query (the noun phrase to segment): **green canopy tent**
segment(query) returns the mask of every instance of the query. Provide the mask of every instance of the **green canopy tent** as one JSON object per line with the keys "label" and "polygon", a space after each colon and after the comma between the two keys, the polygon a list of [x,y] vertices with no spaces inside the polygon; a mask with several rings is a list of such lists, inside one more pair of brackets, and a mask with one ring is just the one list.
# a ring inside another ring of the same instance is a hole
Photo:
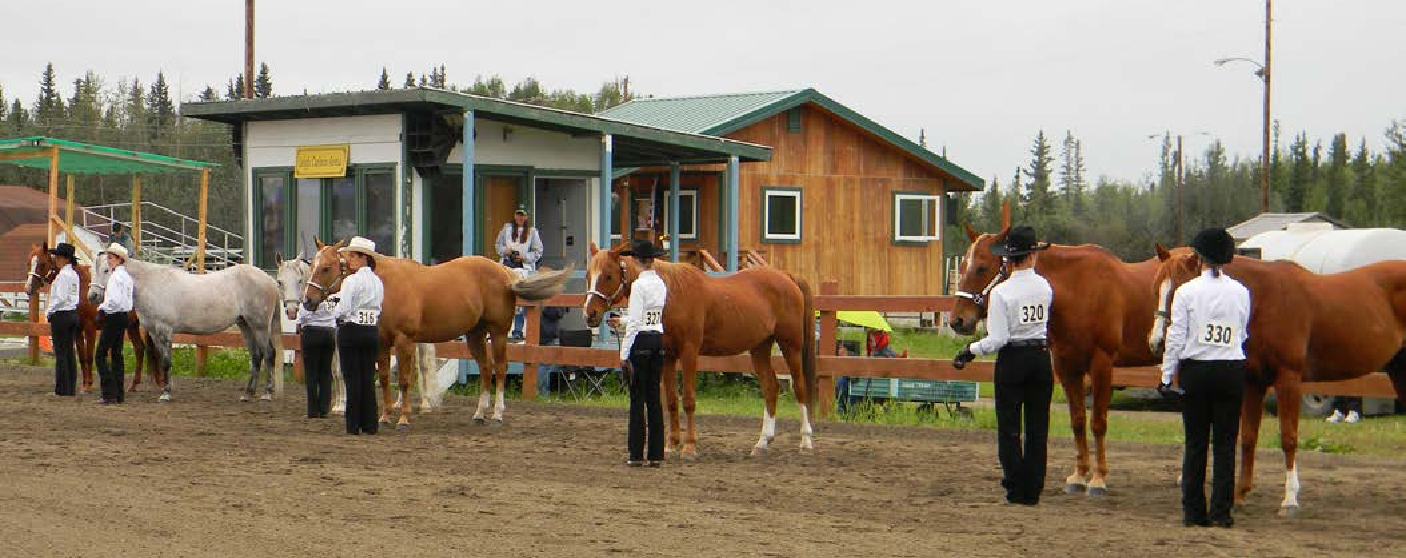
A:
{"label": "green canopy tent", "polygon": [[[71,239],[75,237],[72,227],[73,175],[133,175],[132,232],[134,243],[140,247],[140,175],[145,174],[182,172],[200,172],[198,229],[195,262],[197,270],[203,273],[205,260],[205,244],[210,170],[218,165],[212,163],[188,160],[40,136],[0,140],[0,163],[38,169],[48,169],[49,208],[47,241],[52,245],[56,235],[55,225],[66,231]],[[58,214],[58,184],[60,174],[67,174],[67,194],[68,210],[62,219]]]}

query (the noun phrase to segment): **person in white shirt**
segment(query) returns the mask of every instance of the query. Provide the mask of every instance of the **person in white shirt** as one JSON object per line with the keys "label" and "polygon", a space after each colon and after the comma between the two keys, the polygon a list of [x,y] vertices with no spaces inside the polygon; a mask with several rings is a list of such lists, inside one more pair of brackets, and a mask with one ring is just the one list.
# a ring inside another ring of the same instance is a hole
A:
{"label": "person in white shirt", "polygon": [[622,369],[630,374],[630,412],[627,433],[628,465],[634,467],[644,466],[659,467],[663,461],[665,433],[663,423],[660,394],[661,371],[664,358],[664,324],[663,317],[669,290],[654,268],[654,259],[667,255],[647,240],[636,239],[630,249],[620,254],[633,256],[640,264],[643,270],[632,284],[626,317],[622,320],[613,317],[611,326],[618,328],[620,320],[624,322],[625,333],[621,346]]}
{"label": "person in white shirt", "polygon": [[[538,230],[529,223],[529,215],[525,206],[519,205],[514,213],[513,221],[505,224],[495,242],[495,247],[500,257],[500,262],[507,267],[517,270],[520,275],[530,275],[536,271],[537,265],[543,253],[543,246]],[[518,307],[515,312],[513,326],[509,339],[517,340],[524,339],[525,313],[524,308]]]}
{"label": "person in white shirt", "polygon": [[[1009,230],[1004,240],[991,246],[992,253],[1004,258],[1003,267],[1011,270],[1008,278],[992,289],[987,304],[987,337],[965,347],[954,360],[954,367],[960,369],[978,355],[997,353],[994,375],[995,392],[994,396],[998,425],[998,455],[1003,471],[1002,483],[1008,504],[1037,505],[1045,484],[1050,401],[1053,388],[1053,374],[1047,342],[1047,328],[1054,294],[1048,282],[1034,271],[1039,253],[1050,245],[1038,243],[1034,229],[1025,225]],[[1024,420],[1024,443],[1022,447],[1022,413]]]}
{"label": "person in white shirt", "polygon": [[333,311],[333,317],[338,325],[336,339],[346,392],[346,426],[348,434],[376,434],[378,429],[377,401],[374,391],[374,381],[380,341],[378,324],[384,296],[384,287],[379,277],[374,273],[376,253],[374,241],[356,235],[340,251],[351,274],[344,279],[340,291],[340,300]]}
{"label": "person in white shirt", "polygon": [[[1245,378],[1243,346],[1251,313],[1251,295],[1244,285],[1224,274],[1220,268],[1231,262],[1235,253],[1234,240],[1223,228],[1201,230],[1190,243],[1201,264],[1201,275],[1181,285],[1174,293],[1162,365],[1162,382],[1158,389],[1164,396],[1180,395],[1182,400],[1185,444],[1181,486],[1184,526],[1232,526],[1235,455]],[[1214,476],[1209,512],[1205,492],[1207,448],[1213,437]],[[1178,375],[1182,391],[1178,392],[1171,387],[1172,379]]]}
{"label": "person in white shirt", "polygon": [[134,301],[134,282],[124,266],[129,253],[122,244],[112,243],[104,253],[106,261],[97,265],[107,265],[112,272],[103,291],[104,299],[97,310],[99,323],[101,328],[95,358],[100,377],[101,397],[96,403],[103,405],[119,404],[124,402],[123,388],[125,369],[123,357],[123,343]]}
{"label": "person in white shirt", "polygon": [[80,327],[77,312],[79,301],[80,280],[73,266],[76,259],[74,246],[68,243],[60,243],[49,252],[54,258],[59,271],[50,286],[46,316],[50,324],[55,358],[55,395],[75,397],[77,389],[77,367],[75,353],[75,343]]}
{"label": "person in white shirt", "polygon": [[327,418],[330,412],[333,385],[331,374],[332,362],[336,348],[336,323],[333,314],[341,295],[334,295],[326,298],[314,309],[309,311],[303,304],[299,306],[296,320],[299,330],[300,347],[304,362],[307,399],[307,419]]}

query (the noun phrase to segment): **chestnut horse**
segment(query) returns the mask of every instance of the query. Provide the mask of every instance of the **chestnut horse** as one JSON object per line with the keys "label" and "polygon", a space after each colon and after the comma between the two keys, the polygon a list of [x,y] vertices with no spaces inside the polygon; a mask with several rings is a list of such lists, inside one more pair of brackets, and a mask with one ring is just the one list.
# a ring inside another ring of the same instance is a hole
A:
{"label": "chestnut horse", "polygon": [[[1086,491],[1090,497],[1106,497],[1108,468],[1106,454],[1107,415],[1112,393],[1112,367],[1154,365],[1157,359],[1150,351],[1143,332],[1152,325],[1153,297],[1148,296],[1157,267],[1157,259],[1127,264],[1103,247],[1091,245],[1069,246],[1059,244],[1039,253],[1035,270],[1050,283],[1053,293],[1048,335],[1054,372],[1066,394],[1077,453],[1075,472],[1067,478],[1065,491],[1071,493]],[[1007,275],[1001,258],[990,253],[990,246],[1003,240],[1010,227],[995,234],[981,234],[965,225],[971,244],[961,267],[958,299],[949,324],[958,334],[971,335],[986,313],[985,298]],[[1097,466],[1091,470],[1086,432],[1085,377],[1090,381],[1093,398],[1093,417],[1087,422],[1095,438]]]}
{"label": "chestnut horse", "polygon": [[[696,376],[699,356],[728,356],[749,352],[766,401],[761,434],[751,454],[764,454],[774,436],[779,383],[771,365],[773,343],[779,345],[792,377],[801,419],[801,452],[812,451],[813,443],[809,412],[817,393],[816,348],[812,325],[815,318],[812,290],[806,280],[789,273],[767,268],[746,270],[727,277],[710,277],[693,265],[656,261],[654,268],[670,291],[663,315],[666,355],[662,369],[663,392],[670,415],[669,451],[678,448],[683,458],[695,458],[697,438],[694,421]],[[601,251],[592,241],[587,278],[590,287],[583,307],[588,326],[599,327],[605,310],[629,299],[630,285],[640,274],[640,266],[633,258],[620,256],[627,244]],[[687,435],[680,447],[679,402],[675,366],[681,362],[683,369],[683,408],[687,416]]]}
{"label": "chestnut horse", "polygon": [[[1252,488],[1257,438],[1267,389],[1273,385],[1279,405],[1280,439],[1285,461],[1285,493],[1280,513],[1289,517],[1298,511],[1299,478],[1295,460],[1302,382],[1324,382],[1351,379],[1380,370],[1388,372],[1400,401],[1406,393],[1406,352],[1402,351],[1406,333],[1406,261],[1378,263],[1335,274],[1317,275],[1292,262],[1237,257],[1221,269],[1247,287],[1251,294],[1251,316],[1245,349],[1247,377],[1242,408],[1240,436],[1241,467],[1236,494],[1236,503],[1242,503]],[[1170,308],[1177,286],[1199,275],[1200,259],[1188,250],[1169,253],[1158,246],[1158,254],[1162,261],[1155,279],[1159,315]],[[1160,353],[1168,320],[1159,317],[1149,336],[1149,344]]]}
{"label": "chestnut horse", "polygon": [[[77,310],[81,334],[76,338],[76,355],[82,370],[81,392],[88,393],[92,390],[95,348],[100,326],[97,319],[97,308],[99,304],[89,301],[86,296],[81,296]],[[58,273],[57,265],[45,244],[33,244],[29,254],[30,270],[26,280],[26,293],[34,295],[42,285],[52,282]],[[138,319],[134,310],[129,316],[127,338],[132,344],[135,361],[135,371],[129,391],[135,391],[140,382],[145,351]],[[80,292],[86,293],[91,281],[91,267],[75,263],[74,268],[80,279]],[[105,265],[105,261],[98,264]]]}
{"label": "chestnut horse", "polygon": [[[502,425],[505,407],[504,391],[507,369],[506,350],[517,298],[534,301],[549,299],[561,292],[572,270],[542,271],[524,278],[495,261],[479,256],[465,256],[433,266],[427,266],[413,260],[376,255],[374,272],[383,282],[384,298],[379,322],[380,350],[377,367],[383,396],[380,423],[388,424],[392,404],[389,375],[391,350],[395,350],[399,365],[399,388],[407,403],[401,406],[398,427],[407,429],[410,415],[409,390],[415,369],[417,343],[449,342],[465,335],[468,349],[479,366],[481,392],[474,420],[481,425],[490,402],[490,388],[497,388],[492,418],[494,427]],[[345,245],[345,240],[329,246],[314,238],[317,249],[311,263],[309,279],[303,296],[305,308],[313,309],[327,296],[339,291],[344,274],[338,249]]]}

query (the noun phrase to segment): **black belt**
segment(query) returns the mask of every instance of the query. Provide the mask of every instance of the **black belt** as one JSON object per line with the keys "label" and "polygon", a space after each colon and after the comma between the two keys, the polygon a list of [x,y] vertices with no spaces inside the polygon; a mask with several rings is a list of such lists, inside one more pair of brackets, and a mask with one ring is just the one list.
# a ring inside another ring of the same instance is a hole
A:
{"label": "black belt", "polygon": [[1048,348],[1048,343],[1046,339],[1025,339],[1023,340],[1016,340],[1010,341],[1004,346],[1007,348],[1012,348],[1016,349],[1025,348],[1036,348],[1043,349]]}

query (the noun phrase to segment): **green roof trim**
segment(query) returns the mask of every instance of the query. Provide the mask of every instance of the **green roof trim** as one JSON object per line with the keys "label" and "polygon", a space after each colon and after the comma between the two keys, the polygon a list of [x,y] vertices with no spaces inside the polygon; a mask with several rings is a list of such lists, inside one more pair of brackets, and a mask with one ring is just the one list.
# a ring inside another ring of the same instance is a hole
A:
{"label": "green roof trim", "polygon": [[97,175],[118,175],[144,173],[163,173],[200,170],[220,166],[214,163],[182,159],[41,136],[0,140],[0,163],[45,170],[50,169],[51,148],[59,148],[59,171],[63,173]]}
{"label": "green roof trim", "polygon": [[513,123],[575,134],[613,134],[618,163],[622,166],[644,166],[669,163],[698,164],[724,162],[731,155],[745,161],[765,161],[770,159],[770,147],[708,135],[659,127],[597,115],[591,115],[433,88],[415,88],[210,102],[183,103],[180,110],[183,116],[229,123],[251,121],[398,113],[422,108],[472,110],[477,118]]}
{"label": "green roof trim", "polygon": [[972,191],[984,189],[984,180],[950,161],[811,88],[801,90],[663,98],[643,98],[634,100],[602,112],[601,116],[694,133],[712,135],[726,135],[801,105],[812,103],[850,122],[938,170],[954,177]]}

